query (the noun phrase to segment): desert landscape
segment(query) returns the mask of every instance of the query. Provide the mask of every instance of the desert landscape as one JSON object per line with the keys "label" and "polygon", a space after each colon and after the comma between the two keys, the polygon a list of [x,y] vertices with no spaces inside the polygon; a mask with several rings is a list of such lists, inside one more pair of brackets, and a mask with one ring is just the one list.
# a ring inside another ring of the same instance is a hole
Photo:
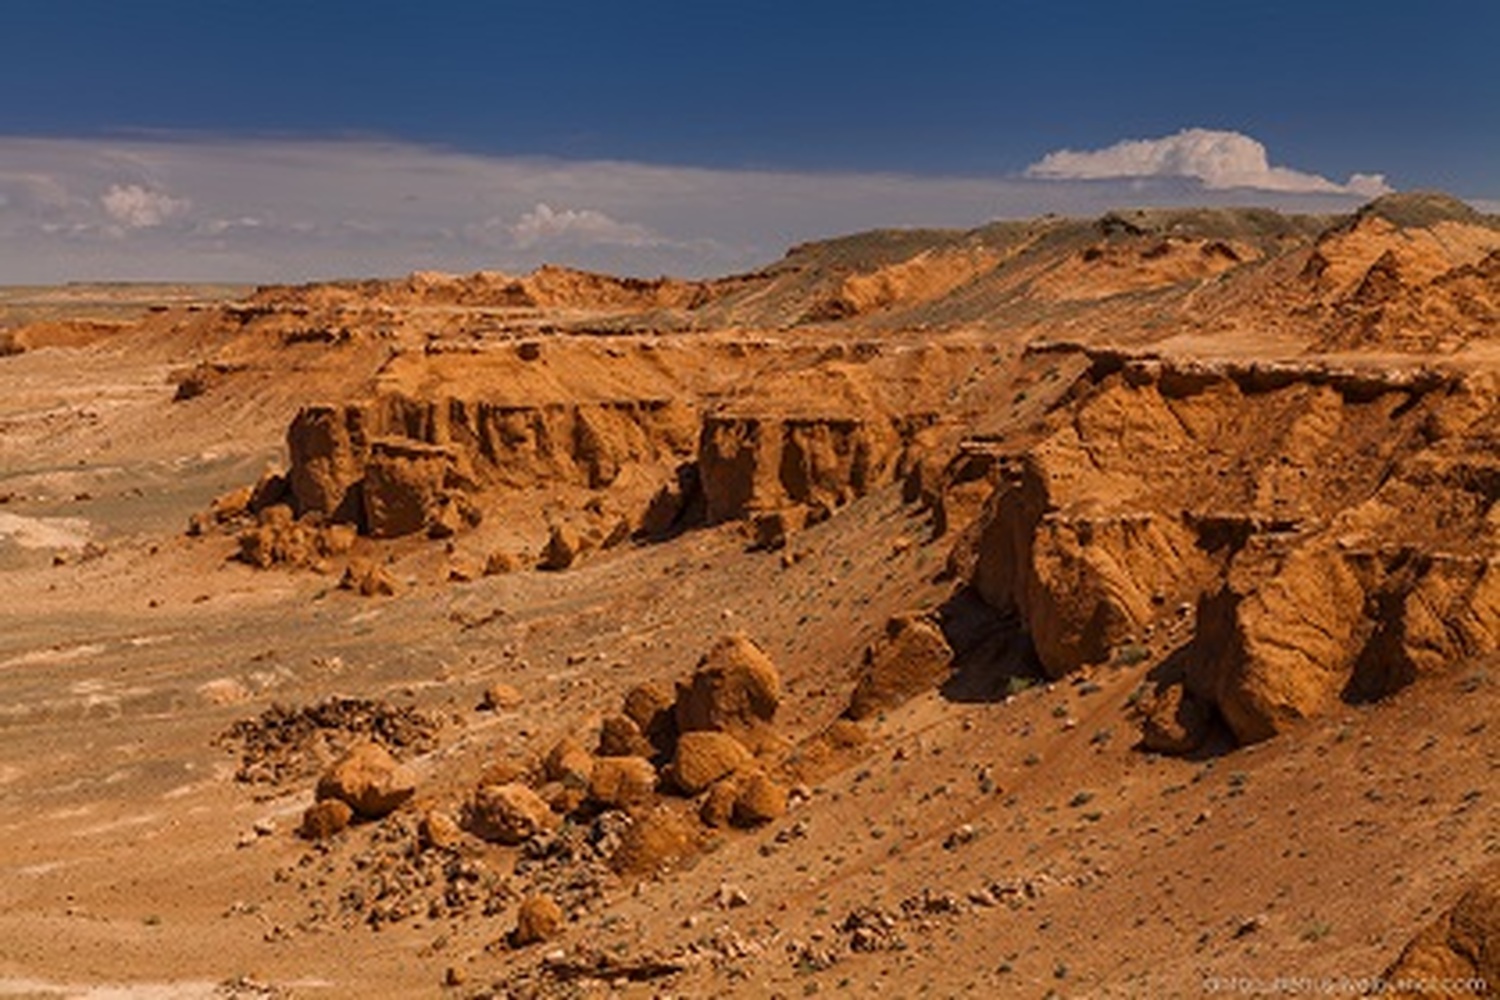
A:
{"label": "desert landscape", "polygon": [[1500,982],[1500,422],[1500,221],[1446,195],[1403,193],[1338,216],[1227,208],[1132,210],[949,230],[881,230],[801,245],[762,270],[705,280],[618,278],[561,267],[297,285],[81,285],[0,290],[0,997],[863,997],[1482,996]]}

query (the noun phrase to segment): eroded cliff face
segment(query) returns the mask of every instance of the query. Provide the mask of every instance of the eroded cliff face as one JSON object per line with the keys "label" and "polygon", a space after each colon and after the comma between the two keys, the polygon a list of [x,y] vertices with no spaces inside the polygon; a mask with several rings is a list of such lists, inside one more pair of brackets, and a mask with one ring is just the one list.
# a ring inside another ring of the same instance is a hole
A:
{"label": "eroded cliff face", "polygon": [[692,455],[697,419],[691,407],[672,400],[648,399],[598,403],[509,405],[469,399],[424,400],[387,394],[364,403],[304,407],[288,429],[289,479],[296,513],[355,523],[376,537],[402,536],[432,526],[446,504],[487,489],[525,489],[541,484],[574,484],[593,489],[609,488],[628,467],[671,469]]}
{"label": "eroded cliff face", "polygon": [[713,414],[705,417],[699,439],[698,464],[709,523],[743,519],[754,513],[792,507],[805,507],[815,516],[824,516],[873,489],[893,481],[916,434],[932,418],[921,415],[895,416],[873,412],[849,415],[783,416],[772,414]]}
{"label": "eroded cliff face", "polygon": [[1076,402],[1053,413],[1053,433],[1018,455],[984,512],[973,558],[972,584],[993,607],[1019,616],[1031,633],[1042,665],[1051,676],[1125,657],[1171,654],[1160,679],[1213,706],[1240,741],[1261,740],[1342,700],[1378,699],[1423,674],[1500,646],[1495,501],[1500,495],[1500,438],[1494,376],[1403,372],[1189,365],[1102,355],[1095,363],[1096,379]]}

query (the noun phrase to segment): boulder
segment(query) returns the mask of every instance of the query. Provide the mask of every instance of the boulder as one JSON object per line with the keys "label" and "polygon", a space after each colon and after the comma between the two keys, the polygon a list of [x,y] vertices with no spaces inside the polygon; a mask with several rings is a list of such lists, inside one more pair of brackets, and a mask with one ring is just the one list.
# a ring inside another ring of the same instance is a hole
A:
{"label": "boulder", "polygon": [[559,816],[568,816],[580,810],[588,798],[588,787],[576,784],[557,781],[546,781],[537,788],[537,793],[545,802],[551,811]]}
{"label": "boulder", "polygon": [[756,827],[785,815],[788,805],[788,790],[764,773],[756,773],[741,782],[732,805],[731,820],[738,827]]}
{"label": "boulder", "polygon": [[604,808],[624,809],[644,804],[650,800],[657,787],[657,772],[649,760],[640,756],[601,757],[594,765],[589,783],[589,799]]}
{"label": "boulder", "polygon": [[529,769],[520,762],[507,759],[488,763],[482,770],[478,785],[502,785],[518,782],[524,783]]}
{"label": "boulder", "polygon": [[656,750],[635,722],[626,715],[612,715],[604,718],[602,722],[597,751],[599,757],[644,757],[649,758],[655,756]]}
{"label": "boulder", "polygon": [[682,734],[678,740],[676,750],[669,771],[673,784],[681,791],[690,796],[698,794],[720,779],[751,764],[754,756],[738,740],[726,733],[710,731],[696,731]]}
{"label": "boulder", "polygon": [[733,814],[735,802],[739,795],[743,775],[735,774],[721,779],[710,786],[700,805],[699,814],[700,821],[710,827],[723,827],[729,824]]}
{"label": "boulder", "polygon": [[480,707],[485,710],[492,711],[500,711],[513,709],[519,707],[524,701],[524,696],[518,689],[511,685],[503,682],[496,682],[487,686],[481,698]]}
{"label": "boulder", "polygon": [[634,723],[660,756],[669,757],[673,750],[678,733],[672,697],[662,688],[650,681],[633,686],[624,697],[623,714]]}
{"label": "boulder", "polygon": [[950,675],[953,652],[940,629],[926,617],[908,615],[891,618],[887,623],[884,636],[865,651],[862,671],[847,711],[850,718],[859,720],[900,704],[917,694],[940,685]]}
{"label": "boulder", "polygon": [[769,657],[743,632],[721,637],[700,660],[687,684],[678,683],[674,716],[678,732],[711,731],[725,732],[753,743],[773,719],[780,700],[780,675]]}
{"label": "boulder", "polygon": [[513,782],[508,784],[482,786],[476,790],[468,805],[466,819],[468,828],[484,840],[510,845],[519,844],[536,835],[553,830],[557,824],[557,817],[547,803],[539,794],[523,784]]}
{"label": "boulder", "polygon": [[792,537],[806,527],[809,512],[807,507],[793,507],[778,510],[756,512],[750,516],[747,529],[750,537],[750,547],[755,550],[776,551],[785,548]]}
{"label": "boulder", "polygon": [[451,849],[456,847],[462,842],[463,832],[458,823],[448,813],[437,810],[430,810],[422,816],[418,826],[418,836],[424,847],[435,849]]}
{"label": "boulder", "polygon": [[415,792],[416,780],[409,768],[397,762],[383,746],[373,742],[361,742],[350,748],[319,780],[316,792],[317,800],[335,799],[348,804],[357,815],[366,819],[378,819],[390,813],[407,801]]}
{"label": "boulder", "polygon": [[547,780],[559,783],[569,787],[585,789],[589,787],[590,779],[595,763],[594,759],[580,743],[571,737],[563,737],[552,748],[544,759],[544,772]]}
{"label": "boulder", "polygon": [[670,810],[659,808],[637,815],[621,836],[620,843],[611,857],[610,865],[619,874],[640,875],[656,873],[667,869],[691,856],[697,847],[695,834],[690,824]]}
{"label": "boulder", "polygon": [[345,802],[338,799],[324,799],[311,805],[304,811],[298,833],[306,840],[321,840],[333,836],[347,827],[352,821],[354,814],[353,809]]}
{"label": "boulder", "polygon": [[1297,721],[1319,714],[1335,704],[1353,674],[1361,646],[1366,595],[1360,581],[1341,554],[1332,545],[1301,545],[1277,559],[1275,568],[1244,567],[1239,580],[1232,579],[1222,590],[1200,602],[1193,644],[1201,652],[1186,675],[1189,690],[1214,704],[1241,744],[1270,738]]}
{"label": "boulder", "polygon": [[340,589],[352,591],[366,597],[395,595],[396,589],[396,582],[384,565],[370,559],[353,559],[346,568],[339,582]]}
{"label": "boulder", "polygon": [[511,944],[515,947],[524,947],[549,940],[561,933],[564,923],[564,915],[558,903],[548,895],[534,893],[527,896],[519,907],[516,926],[511,935]]}

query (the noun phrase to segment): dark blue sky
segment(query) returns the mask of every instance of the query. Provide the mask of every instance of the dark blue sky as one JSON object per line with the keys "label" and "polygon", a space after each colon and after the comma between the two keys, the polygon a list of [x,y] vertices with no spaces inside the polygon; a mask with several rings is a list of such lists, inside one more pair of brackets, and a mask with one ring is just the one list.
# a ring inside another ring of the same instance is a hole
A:
{"label": "dark blue sky", "polygon": [[0,5],[0,135],[99,137],[137,129],[309,137],[370,134],[479,152],[688,165],[987,176],[1014,174],[1053,148],[1101,148],[1120,139],[1159,136],[1190,126],[1241,131],[1264,142],[1280,161],[1336,178],[1364,168],[1382,171],[1399,187],[1443,187],[1465,195],[1494,196],[1500,157],[1500,4],[1492,0],[1356,3],[1205,0],[997,2],[580,2],[368,2],[160,0],[8,0]]}

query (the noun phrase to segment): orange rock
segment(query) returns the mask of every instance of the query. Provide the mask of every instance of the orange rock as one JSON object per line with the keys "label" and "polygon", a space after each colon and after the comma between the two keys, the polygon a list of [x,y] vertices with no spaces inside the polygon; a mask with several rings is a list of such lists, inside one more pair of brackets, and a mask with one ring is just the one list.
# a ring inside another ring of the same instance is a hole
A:
{"label": "orange rock", "polygon": [[357,815],[367,819],[378,819],[394,811],[415,793],[416,780],[409,768],[398,763],[384,747],[371,741],[353,745],[319,780],[316,793],[319,800],[335,799],[347,803]]}
{"label": "orange rock", "polygon": [[754,757],[737,739],[727,733],[708,731],[696,731],[682,734],[677,743],[676,752],[670,767],[670,773],[673,784],[684,793],[691,796],[703,791],[716,781],[750,764]]}
{"label": "orange rock", "polygon": [[564,916],[559,904],[548,895],[533,893],[524,899],[518,911],[517,924],[511,936],[511,943],[517,948],[549,940],[561,933],[564,923]]}

